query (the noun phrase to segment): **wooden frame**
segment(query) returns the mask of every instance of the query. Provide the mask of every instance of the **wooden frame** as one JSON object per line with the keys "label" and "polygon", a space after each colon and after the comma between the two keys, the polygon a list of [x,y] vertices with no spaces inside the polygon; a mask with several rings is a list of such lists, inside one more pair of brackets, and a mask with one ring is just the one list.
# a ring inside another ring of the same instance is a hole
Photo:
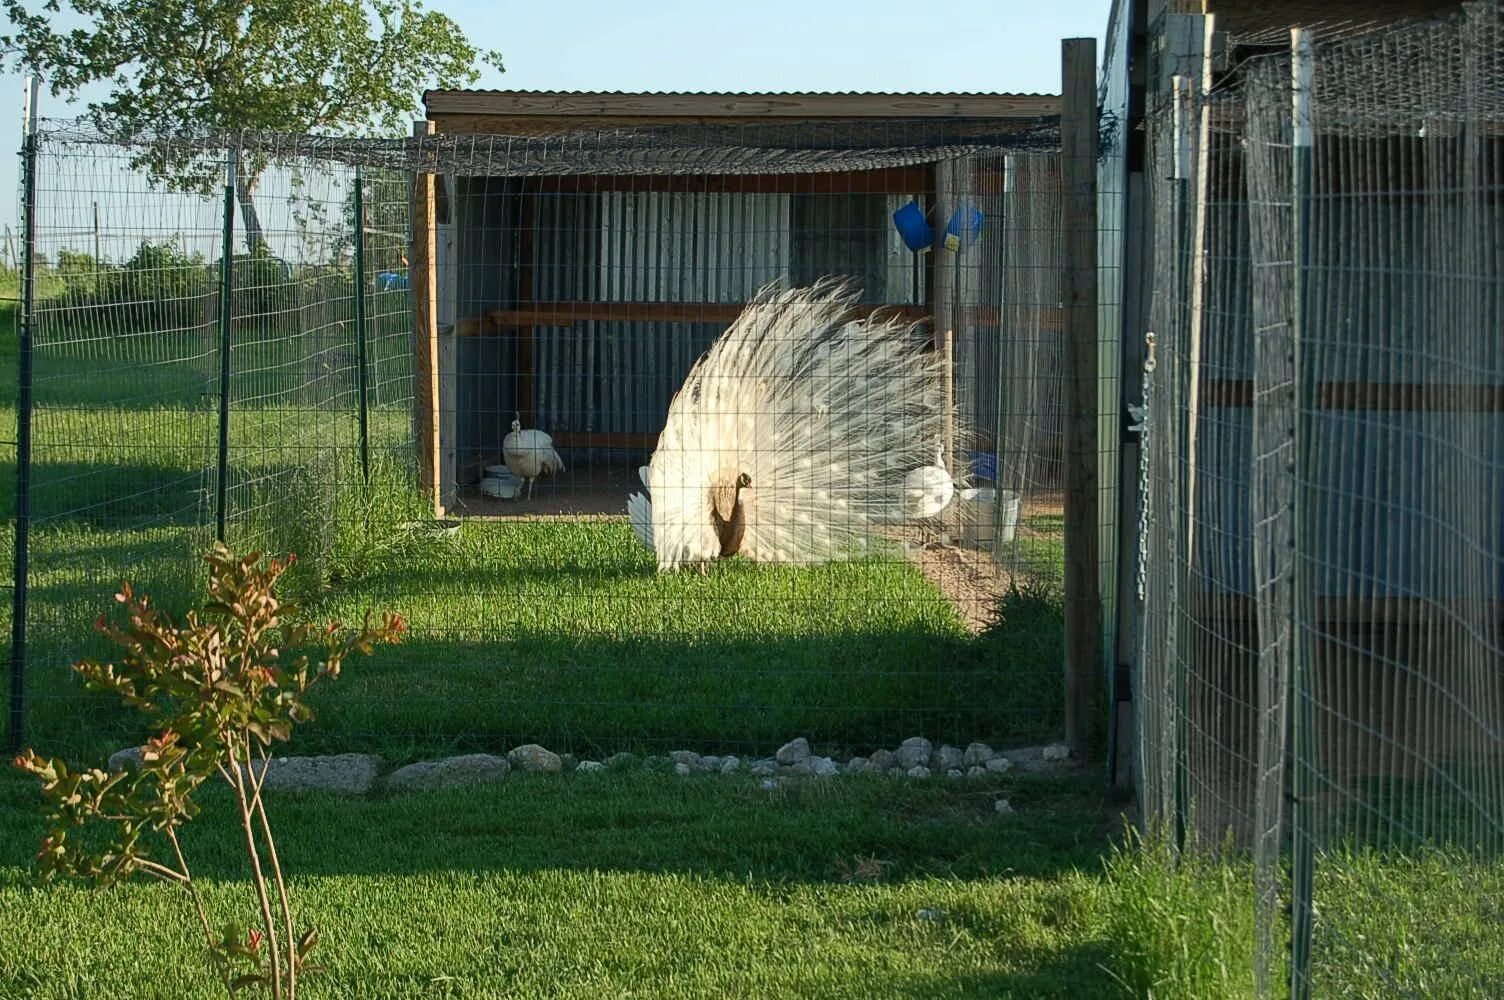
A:
{"label": "wooden frame", "polygon": [[[414,305],[414,423],[420,490],[432,506],[436,517],[443,513],[440,431],[441,427],[439,374],[440,366],[438,335],[438,299],[436,253],[437,245],[436,174],[424,172],[414,175],[412,191],[412,244],[410,276]],[[418,122],[413,124],[415,137],[434,134],[433,122]]]}
{"label": "wooden frame", "polygon": [[478,116],[522,120],[584,118],[600,120],[603,125],[633,124],[668,118],[697,120],[706,122],[743,121],[750,118],[854,118],[883,119],[899,117],[932,118],[1002,118],[1031,119],[1060,113],[1060,97],[1046,94],[952,94],[938,93],[888,94],[832,93],[609,93],[504,90],[482,91],[430,90],[424,94],[424,105],[430,117]]}

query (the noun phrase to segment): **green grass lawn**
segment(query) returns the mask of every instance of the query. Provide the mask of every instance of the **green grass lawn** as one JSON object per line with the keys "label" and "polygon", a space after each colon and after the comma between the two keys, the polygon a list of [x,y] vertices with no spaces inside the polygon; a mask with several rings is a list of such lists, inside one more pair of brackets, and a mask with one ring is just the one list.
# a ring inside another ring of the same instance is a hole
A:
{"label": "green grass lawn", "polygon": [[[811,780],[768,793],[752,777],[676,776],[639,768],[597,775],[515,776],[498,785],[428,795],[339,799],[318,795],[274,795],[271,809],[301,920],[320,926],[326,975],[309,983],[309,997],[1154,997],[1184,1000],[1253,996],[1253,880],[1246,860],[1196,856],[1176,865],[1162,847],[1120,852],[1111,845],[1121,821],[1104,804],[1096,778],[1001,777],[977,781]],[[1498,907],[1504,870],[1454,853],[1422,850],[1329,854],[1318,871],[1316,996],[1497,997],[1504,978]],[[9,999],[214,997],[194,919],[179,891],[152,882],[95,890],[73,883],[36,884],[27,867],[40,830],[34,788],[10,774],[0,777],[0,995]],[[227,798],[211,794],[185,842],[217,917],[253,918]],[[992,804],[1008,797],[1016,813],[999,817]]]}

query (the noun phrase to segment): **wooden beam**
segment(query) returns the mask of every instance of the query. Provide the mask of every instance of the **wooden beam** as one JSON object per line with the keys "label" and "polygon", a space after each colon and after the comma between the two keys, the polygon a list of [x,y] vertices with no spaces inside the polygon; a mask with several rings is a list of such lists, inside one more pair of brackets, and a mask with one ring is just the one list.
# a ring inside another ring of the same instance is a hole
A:
{"label": "wooden beam", "polygon": [[612,192],[763,194],[917,194],[926,189],[929,170],[919,166],[865,171],[835,171],[823,173],[662,175],[608,174],[553,175],[535,179],[547,195]]}
{"label": "wooden beam", "polygon": [[652,450],[656,447],[658,435],[653,433],[609,432],[581,432],[560,431],[550,434],[557,447],[590,447]]}
{"label": "wooden beam", "polygon": [[[432,507],[436,517],[442,515],[441,476],[439,357],[438,333],[437,242],[435,195],[436,175],[429,171],[414,174],[412,193],[412,243],[410,257],[410,284],[414,306],[414,426],[420,489]],[[415,122],[413,128],[415,139],[433,134],[434,127],[432,122]]]}
{"label": "wooden beam", "polygon": [[[520,196],[518,215],[518,240],[517,303],[519,316],[525,317],[535,301],[537,201],[537,193],[525,190]],[[526,427],[536,426],[534,324],[525,318],[515,324],[517,334],[518,410]]]}
{"label": "wooden beam", "polygon": [[591,93],[587,92],[430,90],[422,98],[429,115],[453,115],[462,114],[557,118],[606,117],[735,119],[782,118],[1034,118],[1059,114],[1061,104],[1059,96],[1042,94],[845,93]]}
{"label": "wooden beam", "polygon": [[1211,102],[1209,98],[1213,83],[1215,16],[1207,13],[1202,20],[1198,67],[1191,90],[1183,96],[1197,113],[1190,163],[1193,172],[1191,194],[1192,223],[1189,284],[1189,319],[1187,359],[1188,378],[1185,424],[1186,448],[1183,503],[1186,513],[1185,553],[1187,559],[1194,559],[1195,544],[1200,398],[1204,330],[1207,324],[1207,299],[1209,294],[1208,239],[1209,189],[1213,151],[1211,143]]}
{"label": "wooden beam", "polygon": [[1100,528],[1097,437],[1100,409],[1098,396],[1099,338],[1097,319],[1097,200],[1096,196],[1098,129],[1096,98],[1096,44],[1093,38],[1065,39],[1062,44],[1063,104],[1061,122],[1064,238],[1062,268],[1067,368],[1065,539],[1065,739],[1075,755],[1087,755],[1096,731],[1095,709],[1104,704],[1103,621],[1099,560]]}
{"label": "wooden beam", "polygon": [[[1504,412],[1504,384],[1362,382],[1358,381],[1330,381],[1317,384],[1316,407],[1326,410],[1417,412]],[[1243,408],[1252,406],[1254,401],[1253,381],[1249,379],[1217,379],[1203,378],[1200,383],[1201,403],[1209,407]]]}
{"label": "wooden beam", "polygon": [[[460,317],[454,332],[462,336],[502,332],[528,326],[567,327],[579,322],[731,323],[745,308],[744,303],[537,301],[524,308],[490,311],[483,317]],[[1056,307],[1009,310],[1015,314],[1022,313],[1029,329],[1041,332],[1060,332],[1064,327],[1064,311]],[[908,304],[865,304],[859,307],[860,313],[884,311],[909,322],[931,321],[932,313],[927,306]],[[1001,321],[999,308],[976,306],[953,311],[959,321],[978,327],[997,327]]]}
{"label": "wooden beam", "polygon": [[[1411,597],[1318,597],[1315,602],[1315,624],[1327,625],[1426,625],[1449,619],[1498,622],[1504,628],[1504,600],[1474,598],[1462,599]],[[1251,627],[1257,620],[1257,606],[1254,598],[1245,594],[1217,592],[1202,592],[1193,596],[1192,615],[1197,622],[1229,621],[1246,623]]]}

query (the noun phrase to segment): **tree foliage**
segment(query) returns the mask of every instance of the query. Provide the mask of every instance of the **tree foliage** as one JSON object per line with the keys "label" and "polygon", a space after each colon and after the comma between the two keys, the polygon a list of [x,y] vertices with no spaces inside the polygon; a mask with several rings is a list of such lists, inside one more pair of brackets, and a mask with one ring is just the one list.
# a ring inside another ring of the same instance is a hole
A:
{"label": "tree foliage", "polygon": [[[502,66],[498,52],[476,48],[452,19],[413,0],[41,0],[0,0],[11,29],[0,41],[8,55],[9,68],[40,73],[55,96],[73,98],[86,86],[104,83],[107,95],[86,105],[85,116],[99,131],[142,141],[135,165],[172,189],[210,192],[222,182],[223,160],[182,137],[262,131],[348,135],[404,129],[426,87],[459,88],[476,82],[482,65]],[[266,164],[245,160],[238,190],[250,248],[261,243],[251,192]]]}

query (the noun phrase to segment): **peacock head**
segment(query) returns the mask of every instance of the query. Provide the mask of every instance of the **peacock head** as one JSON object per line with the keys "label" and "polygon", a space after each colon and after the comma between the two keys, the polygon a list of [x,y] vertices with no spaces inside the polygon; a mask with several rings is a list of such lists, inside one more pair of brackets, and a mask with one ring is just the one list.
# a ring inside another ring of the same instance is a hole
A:
{"label": "peacock head", "polygon": [[745,489],[751,486],[751,477],[745,472],[740,472],[736,479],[735,483],[737,490]]}
{"label": "peacock head", "polygon": [[511,429],[514,433],[521,431],[522,427],[520,420],[520,415],[517,415],[511,423]]}

